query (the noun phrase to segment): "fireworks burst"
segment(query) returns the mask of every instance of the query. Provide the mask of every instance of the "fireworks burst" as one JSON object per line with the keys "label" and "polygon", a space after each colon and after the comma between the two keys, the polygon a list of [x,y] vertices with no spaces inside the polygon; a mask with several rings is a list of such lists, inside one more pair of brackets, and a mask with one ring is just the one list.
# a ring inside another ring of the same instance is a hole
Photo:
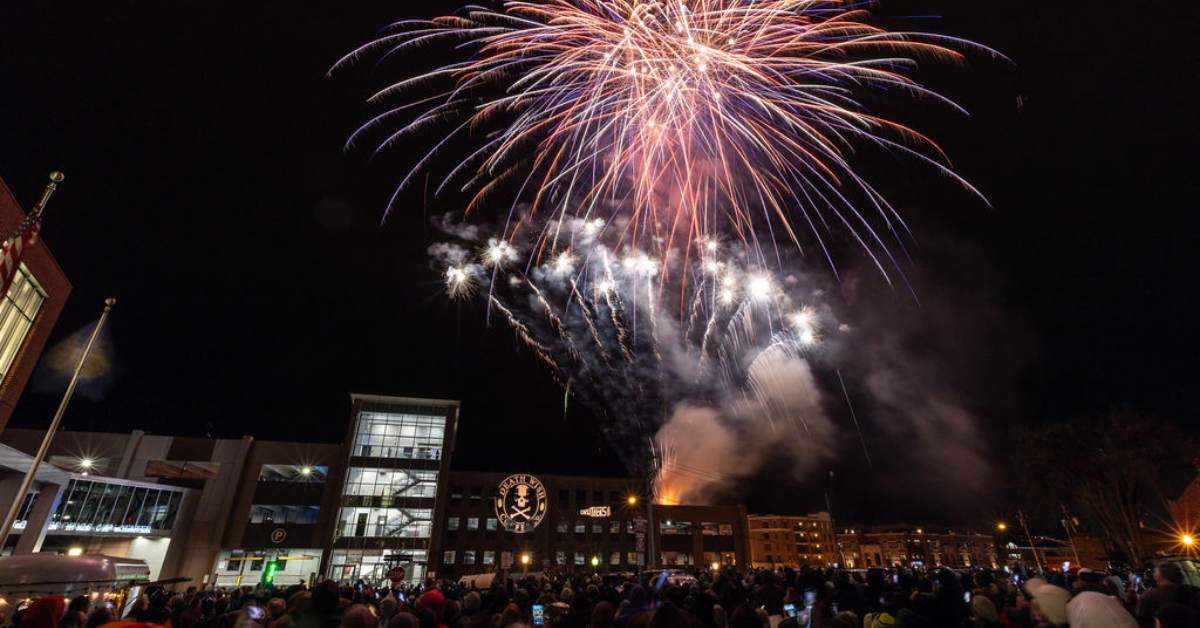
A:
{"label": "fireworks burst", "polygon": [[[502,190],[516,190],[502,236],[511,241],[532,224],[559,225],[568,217],[586,218],[593,236],[619,212],[625,219],[616,243],[660,257],[676,247],[691,255],[693,245],[718,235],[738,240],[765,260],[778,239],[801,245],[801,226],[824,248],[829,233],[839,228],[860,244],[887,277],[892,249],[906,230],[899,213],[852,169],[846,157],[856,144],[873,144],[914,156],[975,191],[947,167],[944,155],[932,140],[903,124],[869,112],[859,94],[899,91],[957,106],[909,77],[921,57],[960,62],[967,49],[990,50],[960,39],[924,33],[890,32],[868,24],[859,0],[509,0],[500,12],[472,5],[455,16],[397,22],[391,31],[340,59],[336,68],[370,52],[395,55],[441,41],[473,53],[469,58],[390,84],[370,100],[394,103],[355,132],[351,144],[416,109],[416,117],[381,140],[379,150],[428,128],[446,128],[447,134],[404,176],[396,194],[434,164],[437,153],[458,137],[483,130],[483,141],[449,167],[437,190],[455,187],[472,194],[468,213]],[[559,229],[542,230],[530,248],[535,254],[564,247]],[[518,217],[515,202],[531,199],[531,211]],[[445,87],[430,97],[429,87]]]}
{"label": "fireworks burst", "polygon": [[[630,469],[644,469],[649,448],[660,470],[699,477],[673,443],[654,440],[676,407],[696,403],[730,419],[746,416],[747,406],[793,442],[819,436],[807,418],[822,411],[808,363],[820,359],[827,343],[848,329],[794,264],[802,245],[815,244],[836,276],[831,240],[855,242],[890,283],[897,269],[892,249],[903,247],[908,230],[899,212],[850,163],[851,152],[865,145],[907,155],[943,173],[976,195],[978,191],[951,170],[941,149],[927,136],[866,106],[886,91],[958,106],[913,79],[918,58],[958,62],[971,50],[999,54],[964,40],[926,33],[890,32],[868,24],[860,0],[507,0],[500,11],[471,5],[454,16],[402,22],[337,62],[335,68],[372,53],[386,58],[432,44],[448,45],[461,60],[393,82],[370,98],[384,109],[352,135],[348,144],[377,139],[377,152],[427,131],[444,134],[404,175],[388,206],[422,173],[438,173],[434,190],[466,193],[465,215],[487,206],[497,234],[480,249],[430,247],[443,264],[447,292],[460,299],[486,288],[488,305],[549,368],[557,382],[609,418],[610,439]],[[672,486],[669,500],[685,495]]]}

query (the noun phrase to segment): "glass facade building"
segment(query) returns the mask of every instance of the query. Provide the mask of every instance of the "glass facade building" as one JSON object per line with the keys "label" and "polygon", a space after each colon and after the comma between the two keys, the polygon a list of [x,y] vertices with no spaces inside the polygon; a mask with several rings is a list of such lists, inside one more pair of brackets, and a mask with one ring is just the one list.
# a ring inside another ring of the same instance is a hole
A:
{"label": "glass facade building", "polygon": [[349,440],[349,458],[333,536],[328,575],[339,582],[352,583],[360,579],[374,585],[386,581],[390,568],[404,567],[407,581],[420,582],[425,576],[432,539],[434,514],[439,493],[439,479],[445,471],[458,402],[365,396],[355,396],[355,415]]}

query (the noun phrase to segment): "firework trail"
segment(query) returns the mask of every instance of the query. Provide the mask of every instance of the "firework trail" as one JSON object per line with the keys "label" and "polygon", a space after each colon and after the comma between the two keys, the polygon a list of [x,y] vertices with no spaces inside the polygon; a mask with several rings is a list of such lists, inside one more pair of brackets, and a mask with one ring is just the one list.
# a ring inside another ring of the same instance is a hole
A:
{"label": "firework trail", "polygon": [[[454,189],[471,194],[466,211],[506,202],[499,190],[515,190],[501,236],[513,240],[521,230],[542,227],[531,250],[552,251],[563,246],[560,230],[569,218],[626,220],[614,244],[662,257],[673,248],[694,256],[693,245],[710,236],[732,237],[764,258],[762,246],[775,247],[777,240],[799,246],[806,230],[833,264],[826,242],[835,229],[843,229],[886,277],[896,270],[891,246],[901,246],[907,228],[898,211],[852,168],[847,156],[858,146],[878,146],[924,162],[978,195],[977,190],[951,170],[938,144],[913,128],[870,111],[863,94],[901,93],[962,109],[910,77],[920,58],[960,63],[968,52],[999,53],[965,40],[930,33],[892,32],[870,25],[860,0],[509,0],[498,11],[470,5],[453,16],[401,22],[335,63],[334,70],[367,55],[384,58],[439,44],[463,59],[392,83],[369,98],[385,108],[353,134],[348,144],[374,140],[377,151],[434,128],[446,132],[403,177],[388,208],[421,171],[446,168],[437,192]],[[479,136],[467,154],[442,160],[439,152]],[[391,125],[416,111],[415,119],[393,131]],[[518,216],[517,203],[531,198],[530,211]]]}

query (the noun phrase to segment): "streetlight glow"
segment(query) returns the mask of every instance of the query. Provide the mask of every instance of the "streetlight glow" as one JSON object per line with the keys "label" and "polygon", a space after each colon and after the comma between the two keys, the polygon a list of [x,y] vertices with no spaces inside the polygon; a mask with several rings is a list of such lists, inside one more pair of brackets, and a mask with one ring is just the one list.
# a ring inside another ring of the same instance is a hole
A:
{"label": "streetlight glow", "polygon": [[312,472],[312,468],[309,466],[303,466],[300,471],[300,473],[304,476],[310,476]]}
{"label": "streetlight glow", "polygon": [[520,557],[520,561],[522,565],[528,565],[531,560],[531,556],[527,553],[523,553]]}
{"label": "streetlight glow", "polygon": [[594,555],[591,559],[591,565],[596,568],[599,564],[599,557]]}
{"label": "streetlight glow", "polygon": [[627,504],[630,506],[636,506],[638,502],[638,498],[634,495],[627,496]]}
{"label": "streetlight glow", "polygon": [[90,470],[94,465],[94,460],[90,458],[85,457],[80,459],[79,464],[80,468],[84,470]]}
{"label": "streetlight glow", "polygon": [[1192,547],[1195,545],[1196,541],[1195,537],[1190,534],[1184,534],[1179,538],[1182,544],[1187,547]]}
{"label": "streetlight glow", "polygon": [[1006,523],[1002,522],[998,522],[996,525],[996,529],[1001,532],[1007,531],[1007,527]]}

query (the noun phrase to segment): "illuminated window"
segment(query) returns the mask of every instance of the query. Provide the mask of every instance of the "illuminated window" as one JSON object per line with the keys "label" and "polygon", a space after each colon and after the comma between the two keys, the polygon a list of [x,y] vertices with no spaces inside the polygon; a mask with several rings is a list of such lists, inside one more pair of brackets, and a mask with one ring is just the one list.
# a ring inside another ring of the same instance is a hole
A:
{"label": "illuminated window", "polygon": [[618,520],[612,520],[610,523],[610,531],[609,529],[610,534],[620,534],[621,530],[621,522]]}
{"label": "illuminated window", "polygon": [[556,525],[556,531],[561,534],[568,532],[569,525],[567,519],[560,518]]}
{"label": "illuminated window", "polygon": [[566,565],[566,553],[563,551],[557,551],[556,554],[556,561],[555,561],[557,565]]}
{"label": "illuminated window", "polygon": [[574,524],[574,532],[577,534],[581,534],[585,533],[586,529],[586,524],[581,520],[576,520]]}
{"label": "illuminated window", "polygon": [[479,517],[469,517],[467,520],[467,527],[466,525],[468,531],[474,531],[478,530],[479,526]]}
{"label": "illuminated window", "polygon": [[641,554],[637,552],[627,552],[626,558],[627,562],[626,564],[631,566],[635,566],[640,564],[640,560]]}
{"label": "illuminated window", "polygon": [[488,531],[493,531],[497,530],[498,522],[496,518],[492,517],[487,517],[485,523],[485,529]]}
{"label": "illuminated window", "polygon": [[36,281],[25,265],[21,264],[5,297],[0,304],[0,381],[4,381],[47,296],[45,292]]}
{"label": "illuminated window", "polygon": [[446,565],[453,565],[455,562],[456,554],[456,550],[445,550],[443,553],[442,563]]}
{"label": "illuminated window", "polygon": [[583,552],[575,552],[574,557],[574,565],[581,566],[585,564],[585,558]]}
{"label": "illuminated window", "polygon": [[603,522],[597,521],[592,523],[592,533],[598,535],[603,533]]}
{"label": "illuminated window", "polygon": [[495,552],[491,550],[483,550],[482,565],[493,565],[495,561]]}
{"label": "illuminated window", "polygon": [[295,483],[324,482],[328,471],[327,467],[323,466],[296,464],[289,465],[271,464],[264,464],[260,469],[258,482],[290,482]]}
{"label": "illuminated window", "polygon": [[447,529],[451,531],[456,531],[459,529],[460,521],[460,517],[449,517],[447,521]]}
{"label": "illuminated window", "polygon": [[463,553],[463,565],[475,565],[475,550],[465,550]]}
{"label": "illuminated window", "polygon": [[610,565],[616,566],[620,564],[620,552],[612,552],[610,556]]}

